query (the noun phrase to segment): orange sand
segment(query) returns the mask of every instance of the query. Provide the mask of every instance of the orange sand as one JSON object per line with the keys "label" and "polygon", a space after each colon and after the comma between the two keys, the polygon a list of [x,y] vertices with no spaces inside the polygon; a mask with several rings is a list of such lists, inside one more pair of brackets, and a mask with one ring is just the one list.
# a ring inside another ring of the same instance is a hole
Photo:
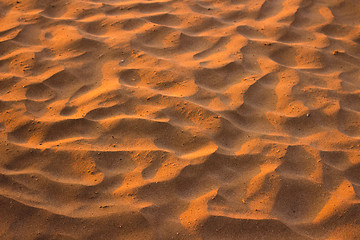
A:
{"label": "orange sand", "polygon": [[266,239],[312,239],[353,240],[360,235],[360,0],[80,0],[1,0],[0,8],[0,239],[8,240],[89,239],[97,240],[134,239]]}

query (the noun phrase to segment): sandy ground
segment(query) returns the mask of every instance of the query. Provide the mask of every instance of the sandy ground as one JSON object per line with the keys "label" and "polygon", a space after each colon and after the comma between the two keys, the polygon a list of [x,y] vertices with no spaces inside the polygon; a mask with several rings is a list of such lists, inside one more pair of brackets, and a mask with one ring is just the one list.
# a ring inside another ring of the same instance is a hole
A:
{"label": "sandy ground", "polygon": [[165,239],[292,239],[360,239],[360,1],[354,0],[105,0],[0,0],[0,239],[8,240],[89,239]]}

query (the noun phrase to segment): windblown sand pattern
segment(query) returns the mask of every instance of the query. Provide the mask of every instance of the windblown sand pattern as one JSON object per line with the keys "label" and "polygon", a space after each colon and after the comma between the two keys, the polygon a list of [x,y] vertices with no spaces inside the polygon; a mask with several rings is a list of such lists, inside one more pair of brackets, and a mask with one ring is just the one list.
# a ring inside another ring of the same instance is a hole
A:
{"label": "windblown sand pattern", "polygon": [[273,239],[357,239],[360,234],[360,2],[356,0],[204,0],[1,0],[0,5],[0,182],[0,239],[42,240],[55,239]]}

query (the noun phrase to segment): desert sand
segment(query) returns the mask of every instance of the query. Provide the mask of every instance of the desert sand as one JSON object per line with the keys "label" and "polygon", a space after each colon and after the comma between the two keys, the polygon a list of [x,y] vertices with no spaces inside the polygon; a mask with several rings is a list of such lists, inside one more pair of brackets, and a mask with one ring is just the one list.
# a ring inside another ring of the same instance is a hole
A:
{"label": "desert sand", "polygon": [[88,239],[93,240],[141,239],[241,239],[248,240],[315,239],[348,240],[360,238],[360,0],[58,0],[0,0],[0,240]]}

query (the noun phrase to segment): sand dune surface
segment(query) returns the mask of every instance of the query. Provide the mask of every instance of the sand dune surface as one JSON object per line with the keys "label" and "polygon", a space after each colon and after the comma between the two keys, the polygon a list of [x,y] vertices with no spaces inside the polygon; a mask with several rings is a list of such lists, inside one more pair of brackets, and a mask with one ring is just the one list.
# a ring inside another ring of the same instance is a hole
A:
{"label": "sand dune surface", "polygon": [[355,0],[19,0],[0,0],[0,184],[0,239],[8,240],[141,239],[219,239],[264,240],[301,239],[351,240],[360,237],[360,2]]}

